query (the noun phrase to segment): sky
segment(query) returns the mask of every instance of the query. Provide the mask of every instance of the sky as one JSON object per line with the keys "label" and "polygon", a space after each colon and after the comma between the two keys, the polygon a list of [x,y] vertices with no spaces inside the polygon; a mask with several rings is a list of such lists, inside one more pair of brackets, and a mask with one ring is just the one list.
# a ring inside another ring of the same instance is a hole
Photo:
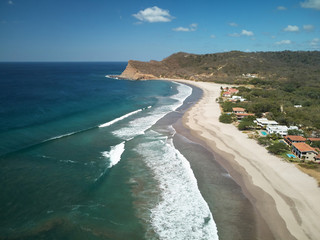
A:
{"label": "sky", "polygon": [[0,0],[0,61],[127,61],[131,59],[144,61],[155,60],[161,60],[176,52],[185,52],[199,54],[215,53],[235,50],[252,52],[257,51],[267,51],[298,50],[307,51],[320,50],[320,0],[226,0],[222,1],[210,0],[160,0],[156,1],[138,0],[6,0]]}

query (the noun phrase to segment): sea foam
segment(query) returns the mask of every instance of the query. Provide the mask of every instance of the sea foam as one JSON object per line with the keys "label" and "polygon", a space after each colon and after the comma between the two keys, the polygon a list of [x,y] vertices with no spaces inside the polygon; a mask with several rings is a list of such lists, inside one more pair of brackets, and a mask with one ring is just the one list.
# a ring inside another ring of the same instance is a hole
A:
{"label": "sea foam", "polygon": [[131,112],[120,117],[106,123],[99,125],[100,128],[109,126],[115,123],[128,117],[142,111],[144,109],[138,109],[138,110]]}
{"label": "sea foam", "polygon": [[125,150],[125,143],[124,141],[119,144],[115,146],[112,146],[110,151],[108,151],[102,152],[102,155],[107,158],[109,158],[110,163],[109,164],[108,168],[110,168],[117,164],[121,159],[121,156],[122,154]]}
{"label": "sea foam", "polygon": [[95,182],[96,182],[102,178],[107,172],[108,170],[120,162],[121,158],[122,155],[125,150],[125,143],[124,141],[119,144],[110,148],[110,151],[105,151],[101,153],[103,157],[109,159],[109,160],[107,163],[105,168],[95,180]]}
{"label": "sea foam", "polygon": [[192,94],[192,88],[186,85],[178,83],[174,83],[178,85],[177,87],[178,93],[170,97],[170,99],[175,101],[171,104],[165,104],[159,107],[155,107],[150,110],[146,116],[138,118],[129,122],[128,126],[117,130],[112,132],[115,135],[120,138],[127,140],[134,138],[136,136],[144,134],[144,132],[155,124],[156,122],[167,114],[179,108],[183,103],[186,98]]}
{"label": "sea foam", "polygon": [[148,141],[137,145],[136,151],[143,156],[146,165],[154,172],[154,177],[157,181],[161,193],[158,204],[151,209],[151,224],[153,229],[159,237],[159,239],[174,239],[178,240],[195,239],[218,239],[217,229],[213,217],[207,204],[203,198],[198,188],[197,182],[189,163],[185,157],[175,148],[171,139],[163,142],[163,135],[149,130],[146,134]]}

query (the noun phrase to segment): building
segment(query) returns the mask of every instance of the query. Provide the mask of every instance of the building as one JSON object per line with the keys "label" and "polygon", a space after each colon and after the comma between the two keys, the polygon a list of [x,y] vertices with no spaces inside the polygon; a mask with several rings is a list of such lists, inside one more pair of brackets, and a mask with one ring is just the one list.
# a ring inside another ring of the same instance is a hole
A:
{"label": "building", "polygon": [[307,139],[311,142],[320,142],[320,138],[309,138]]}
{"label": "building", "polygon": [[292,152],[299,158],[303,160],[311,161],[315,161],[316,158],[318,154],[315,149],[310,146],[307,144],[303,142],[298,142],[300,143],[293,143],[292,146]]}
{"label": "building", "polygon": [[246,109],[238,107],[232,108],[233,112],[233,113],[237,114],[235,113],[246,113]]}
{"label": "building", "polygon": [[223,96],[224,97],[230,97],[235,94],[239,92],[240,91],[234,88],[224,88],[225,93],[224,91]]}
{"label": "building", "polygon": [[285,140],[287,144],[291,146],[294,143],[304,143],[306,142],[306,138],[305,138],[301,136],[289,135],[285,137],[284,136],[284,140]]}
{"label": "building", "polygon": [[229,100],[229,101],[233,102],[237,102],[238,101],[243,102],[247,100],[241,96],[233,96],[227,100]]}
{"label": "building", "polygon": [[256,116],[252,113],[235,113],[236,116],[238,120],[240,120],[246,117],[251,116]]}
{"label": "building", "polygon": [[288,130],[298,130],[298,127],[294,126],[286,127],[288,126],[280,125],[268,125],[266,128],[267,132],[270,134],[278,134],[282,136],[284,136],[288,135]]}
{"label": "building", "polygon": [[268,120],[267,118],[257,118],[254,122],[259,126],[263,128],[265,128],[269,125],[275,126],[273,125],[278,125],[278,123],[277,122],[272,120]]}

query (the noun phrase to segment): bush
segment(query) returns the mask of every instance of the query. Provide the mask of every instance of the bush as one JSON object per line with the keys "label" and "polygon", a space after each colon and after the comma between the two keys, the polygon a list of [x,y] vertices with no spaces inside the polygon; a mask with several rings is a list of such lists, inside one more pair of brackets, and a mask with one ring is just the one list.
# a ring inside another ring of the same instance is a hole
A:
{"label": "bush", "polygon": [[221,116],[220,114],[219,120],[220,122],[225,123],[232,123],[233,121],[232,115],[226,114],[222,114]]}
{"label": "bush", "polygon": [[268,149],[267,150],[272,153],[275,154],[280,154],[286,152],[288,149],[287,145],[285,143],[281,142],[277,143],[274,143],[266,148]]}
{"label": "bush", "polygon": [[258,143],[261,145],[265,146],[269,146],[271,143],[271,141],[269,137],[259,137],[258,139]]}

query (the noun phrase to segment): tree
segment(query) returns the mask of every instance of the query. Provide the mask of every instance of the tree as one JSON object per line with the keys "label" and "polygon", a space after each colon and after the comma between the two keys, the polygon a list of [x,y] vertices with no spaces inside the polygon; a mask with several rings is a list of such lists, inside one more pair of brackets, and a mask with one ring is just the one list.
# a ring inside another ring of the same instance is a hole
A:
{"label": "tree", "polygon": [[288,130],[288,135],[293,135],[302,136],[303,134],[304,133],[300,130],[294,129],[290,130]]}
{"label": "tree", "polygon": [[288,148],[286,144],[282,142],[278,142],[280,143],[274,143],[267,147],[267,150],[272,153],[275,154],[280,154],[287,151],[288,149]]}
{"label": "tree", "polygon": [[261,145],[265,146],[269,146],[271,143],[271,141],[269,137],[259,137],[258,139],[258,143]]}
{"label": "tree", "polygon": [[222,114],[221,116],[220,114],[219,120],[220,122],[225,123],[231,123],[233,122],[233,118],[231,114]]}
{"label": "tree", "polygon": [[250,116],[243,118],[238,126],[238,129],[241,130],[247,130],[251,129],[255,127],[255,123],[253,121],[255,118],[255,116]]}

